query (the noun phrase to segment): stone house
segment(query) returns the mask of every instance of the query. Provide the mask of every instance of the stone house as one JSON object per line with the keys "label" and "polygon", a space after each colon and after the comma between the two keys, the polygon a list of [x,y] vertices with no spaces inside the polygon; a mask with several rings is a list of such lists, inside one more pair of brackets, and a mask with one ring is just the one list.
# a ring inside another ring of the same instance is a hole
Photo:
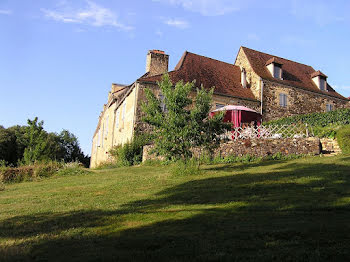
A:
{"label": "stone house", "polygon": [[340,108],[350,107],[350,101],[335,91],[327,82],[327,76],[321,72],[315,70],[310,66],[299,63],[244,47],[240,47],[235,63],[231,64],[188,52],[184,53],[174,70],[168,71],[169,56],[160,50],[150,50],[147,55],[146,62],[146,73],[130,85],[112,84],[111,90],[108,95],[108,100],[100,114],[98,124],[92,140],[91,167],[95,167],[101,163],[108,161],[110,157],[108,152],[113,146],[124,143],[132,138],[135,132],[141,132],[148,128],[141,120],[141,104],[145,99],[144,88],[151,88],[158,97],[162,96],[156,82],[161,80],[163,74],[168,73],[173,84],[178,81],[191,82],[195,79],[195,86],[199,88],[202,84],[205,88],[214,87],[213,108],[218,108],[228,104],[243,105],[262,113],[264,121],[297,114],[302,114],[314,112],[323,112]]}

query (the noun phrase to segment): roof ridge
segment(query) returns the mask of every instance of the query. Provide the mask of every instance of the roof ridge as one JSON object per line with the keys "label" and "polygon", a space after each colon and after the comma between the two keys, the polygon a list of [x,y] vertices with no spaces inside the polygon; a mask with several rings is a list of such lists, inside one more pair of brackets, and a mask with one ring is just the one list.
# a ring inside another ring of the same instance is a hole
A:
{"label": "roof ridge", "polygon": [[234,66],[235,66],[237,65],[233,64],[223,61],[209,57],[201,55],[187,51],[185,52],[201,57],[205,58],[219,62]]}
{"label": "roof ridge", "polygon": [[315,71],[316,71],[312,66],[302,63],[288,59],[278,56],[263,52],[253,49],[243,46],[240,46],[244,49],[252,50],[253,51],[263,54],[271,56],[277,58],[285,60],[291,62],[306,66],[310,67],[311,68]]}

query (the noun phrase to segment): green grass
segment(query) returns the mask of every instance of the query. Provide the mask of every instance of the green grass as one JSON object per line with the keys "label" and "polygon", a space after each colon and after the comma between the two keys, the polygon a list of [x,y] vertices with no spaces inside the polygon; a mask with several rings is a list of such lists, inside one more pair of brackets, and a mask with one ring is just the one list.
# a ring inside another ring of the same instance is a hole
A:
{"label": "green grass", "polygon": [[171,175],[170,166],[143,166],[103,170],[97,170],[88,174],[56,176],[38,181],[6,185],[5,190],[0,192],[0,261],[94,261],[98,260],[115,261],[280,261],[348,261],[350,254],[350,155],[333,157],[313,157],[284,161],[273,161],[206,166],[200,175]]}

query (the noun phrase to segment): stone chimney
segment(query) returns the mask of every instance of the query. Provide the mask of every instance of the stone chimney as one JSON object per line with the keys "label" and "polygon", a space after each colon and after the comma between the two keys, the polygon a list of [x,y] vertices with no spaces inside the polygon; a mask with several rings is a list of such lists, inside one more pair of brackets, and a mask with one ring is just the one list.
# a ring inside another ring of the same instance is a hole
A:
{"label": "stone chimney", "polygon": [[151,76],[161,74],[168,72],[168,67],[169,55],[165,54],[164,51],[158,50],[149,50],[147,55],[146,64],[146,73],[148,72],[150,77]]}

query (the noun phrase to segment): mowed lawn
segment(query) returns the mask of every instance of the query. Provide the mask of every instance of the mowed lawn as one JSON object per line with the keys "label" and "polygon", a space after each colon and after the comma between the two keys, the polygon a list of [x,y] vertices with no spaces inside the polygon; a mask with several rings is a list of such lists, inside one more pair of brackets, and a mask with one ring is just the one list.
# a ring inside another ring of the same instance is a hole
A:
{"label": "mowed lawn", "polygon": [[172,175],[167,166],[144,166],[94,171],[83,175],[46,178],[40,181],[6,185],[5,191],[0,191],[0,261],[22,260],[27,261],[94,261],[98,260],[113,261],[298,261],[350,261],[350,155],[333,157],[311,157],[287,161],[270,161],[257,163],[205,166],[201,175]]}

